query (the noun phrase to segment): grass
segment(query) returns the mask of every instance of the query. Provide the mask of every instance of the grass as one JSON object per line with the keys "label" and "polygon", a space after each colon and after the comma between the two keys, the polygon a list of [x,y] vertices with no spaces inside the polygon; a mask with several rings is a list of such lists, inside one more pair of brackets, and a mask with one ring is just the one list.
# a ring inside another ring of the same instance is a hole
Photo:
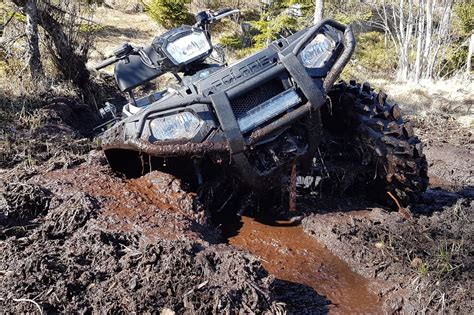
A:
{"label": "grass", "polygon": [[429,267],[427,263],[423,262],[418,266],[417,271],[420,276],[426,277],[428,275],[429,271]]}
{"label": "grass", "polygon": [[453,258],[457,255],[462,255],[463,249],[463,239],[458,242],[454,242],[449,245],[446,240],[440,243],[438,254],[437,257],[438,262],[437,267],[438,274],[443,277],[449,275],[453,271],[463,266],[463,264],[455,264]]}
{"label": "grass", "polygon": [[24,106],[21,111],[16,115],[18,117],[18,121],[21,125],[25,127],[31,131],[33,131],[37,129],[41,126],[45,119],[46,118],[43,111],[35,110],[31,112],[27,111]]}

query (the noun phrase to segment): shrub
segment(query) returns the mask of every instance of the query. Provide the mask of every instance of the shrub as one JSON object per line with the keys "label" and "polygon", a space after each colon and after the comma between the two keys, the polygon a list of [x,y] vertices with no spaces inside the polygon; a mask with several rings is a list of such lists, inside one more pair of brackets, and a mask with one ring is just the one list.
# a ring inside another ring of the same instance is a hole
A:
{"label": "shrub", "polygon": [[227,48],[236,49],[242,49],[243,47],[243,43],[242,39],[240,35],[236,33],[228,35],[223,35],[220,39],[220,44],[225,47]]}
{"label": "shrub", "polygon": [[263,48],[267,46],[270,42],[279,38],[282,36],[287,36],[298,29],[298,20],[295,18],[284,13],[279,14],[275,16],[274,17],[267,13],[261,15],[262,16],[260,20],[253,23],[253,25],[258,31],[258,35],[254,36],[253,40],[255,44],[255,48]]}
{"label": "shrub", "polygon": [[461,36],[469,36],[474,30],[474,3],[468,1],[466,2],[455,4],[454,11],[457,17],[455,20],[455,24]]}
{"label": "shrub", "polygon": [[397,68],[397,55],[394,47],[390,47],[391,44],[388,40],[385,44],[384,34],[379,32],[366,32],[368,33],[363,33],[358,36],[355,57],[358,63],[365,68],[377,72],[390,72]]}
{"label": "shrub", "polygon": [[468,47],[460,45],[458,41],[455,43],[450,45],[442,56],[440,56],[440,61],[438,66],[439,68],[439,73],[441,77],[448,77],[456,74],[457,73],[465,71],[466,64],[468,52]]}
{"label": "shrub", "polygon": [[151,18],[164,27],[168,29],[179,26],[183,24],[188,24],[192,23],[192,16],[189,12],[188,5],[192,0],[151,0],[147,7],[147,11]]}

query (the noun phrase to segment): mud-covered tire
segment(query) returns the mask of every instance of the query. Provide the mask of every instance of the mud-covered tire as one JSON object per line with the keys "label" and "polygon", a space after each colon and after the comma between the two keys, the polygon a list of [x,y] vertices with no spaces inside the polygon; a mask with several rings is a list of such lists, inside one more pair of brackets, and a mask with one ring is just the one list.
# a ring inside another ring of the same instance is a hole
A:
{"label": "mud-covered tire", "polygon": [[[426,190],[428,183],[427,162],[422,150],[423,144],[414,134],[412,123],[403,120],[399,106],[388,103],[386,94],[374,92],[368,83],[360,84],[352,81],[348,84],[343,81],[335,85],[328,93],[328,106],[323,112],[323,124],[329,132],[343,134],[351,142],[351,146],[356,147],[364,156],[358,159],[354,157],[354,162],[364,165],[365,174],[357,173],[357,179],[358,190],[363,189],[371,196],[379,200],[393,204],[393,198],[387,193],[389,192],[404,206],[418,201],[422,193]],[[360,169],[358,166],[353,169]]]}

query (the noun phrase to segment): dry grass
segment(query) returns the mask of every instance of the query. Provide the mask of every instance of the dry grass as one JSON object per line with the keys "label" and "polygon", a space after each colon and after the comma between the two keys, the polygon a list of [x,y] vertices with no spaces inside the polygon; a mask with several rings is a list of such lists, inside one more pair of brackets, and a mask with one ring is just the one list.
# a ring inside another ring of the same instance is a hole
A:
{"label": "dry grass", "polygon": [[125,42],[129,42],[136,45],[143,45],[150,44],[154,37],[165,31],[145,13],[126,12],[103,7],[99,7],[95,13],[94,21],[100,24],[101,27],[97,34],[97,38],[88,65],[91,66],[111,55],[114,49],[121,44]]}
{"label": "dry grass", "polygon": [[463,78],[455,78],[448,80],[441,80],[437,82],[422,81],[418,84],[412,83],[402,83],[389,81],[385,79],[374,79],[370,81],[373,86],[386,92],[391,100],[399,104],[403,110],[405,114],[412,116],[427,116],[433,113],[444,113],[456,118],[462,127],[473,130],[474,132],[474,81]]}
{"label": "dry grass", "polygon": [[386,91],[387,94],[407,110],[413,109],[417,111],[422,110],[430,110],[437,109],[447,112],[465,114],[471,114],[474,110],[474,82],[467,79],[462,79],[455,78],[448,80],[441,80],[436,82],[426,81],[422,81],[418,84],[408,82],[404,83],[389,81],[385,79],[374,79],[370,80],[373,85]]}

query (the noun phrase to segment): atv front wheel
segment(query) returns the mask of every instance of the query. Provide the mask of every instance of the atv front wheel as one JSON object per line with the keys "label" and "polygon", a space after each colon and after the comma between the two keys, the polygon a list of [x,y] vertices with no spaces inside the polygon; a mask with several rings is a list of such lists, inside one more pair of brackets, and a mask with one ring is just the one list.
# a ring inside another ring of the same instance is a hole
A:
{"label": "atv front wheel", "polygon": [[[347,170],[355,180],[354,185],[357,190],[363,189],[371,196],[394,205],[394,197],[404,206],[418,201],[421,193],[425,191],[428,185],[427,166],[426,158],[422,151],[422,143],[414,134],[411,123],[403,119],[398,105],[393,105],[387,102],[387,97],[383,92],[375,93],[368,83],[360,85],[351,80],[350,84],[343,82],[337,83],[328,93],[328,106],[323,111],[323,124],[330,137],[323,140],[326,147],[334,147],[329,151],[336,152],[340,156],[346,156],[346,161],[350,160],[352,164],[351,169]],[[339,150],[334,150],[335,143]]]}

